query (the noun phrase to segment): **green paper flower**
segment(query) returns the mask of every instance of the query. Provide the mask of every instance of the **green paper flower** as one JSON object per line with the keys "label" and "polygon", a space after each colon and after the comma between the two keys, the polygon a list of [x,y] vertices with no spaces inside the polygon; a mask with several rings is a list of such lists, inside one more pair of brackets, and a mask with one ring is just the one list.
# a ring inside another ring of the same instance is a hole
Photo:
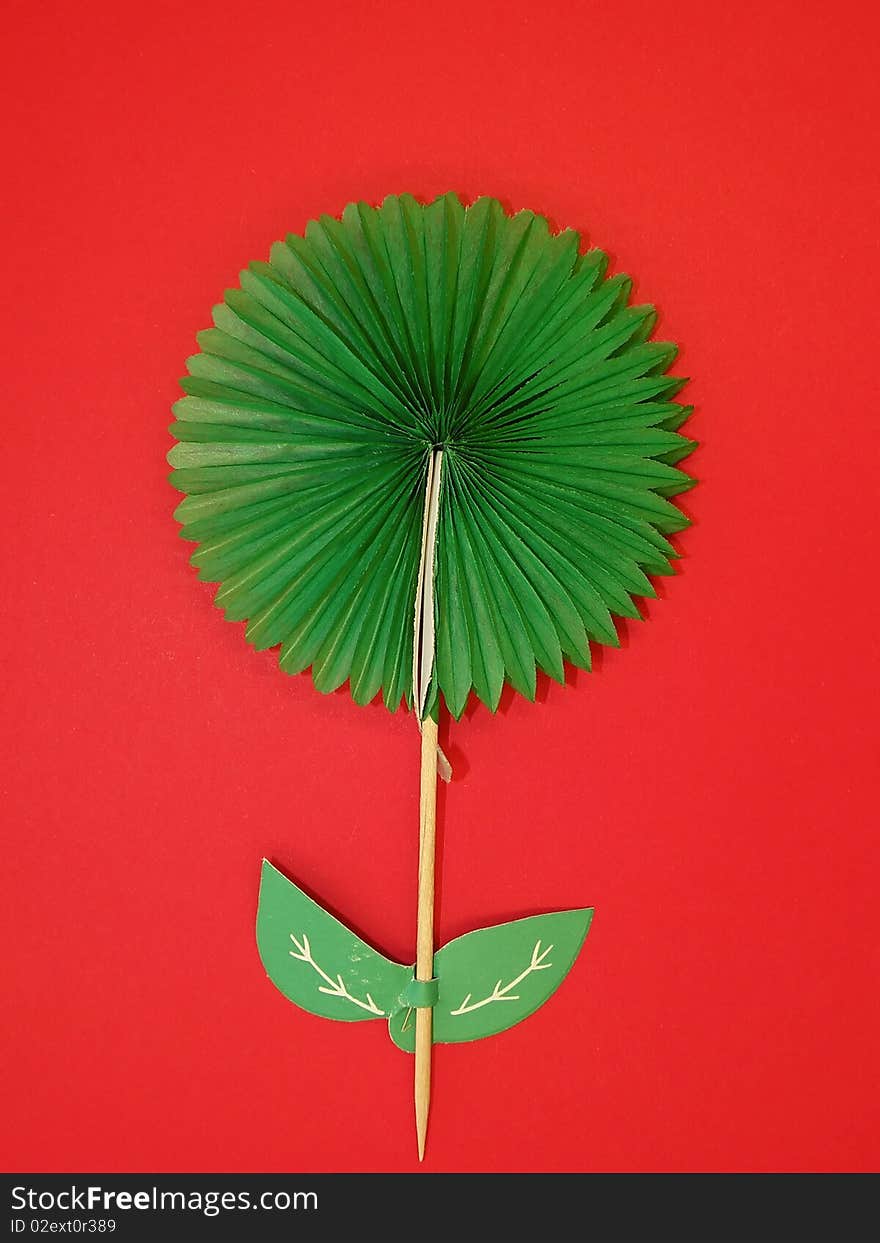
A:
{"label": "green paper flower", "polygon": [[214,327],[202,333],[175,411],[172,483],[187,496],[176,511],[202,579],[220,584],[215,600],[230,620],[247,621],[247,639],[259,650],[280,645],[280,666],[292,675],[310,667],[316,688],[327,693],[349,681],[354,701],[366,704],[381,690],[388,707],[412,706],[413,621],[428,467],[434,449],[444,450],[436,547],[436,663],[427,708],[435,713],[440,692],[453,716],[460,717],[471,690],[494,711],[505,681],[533,699],[537,667],[562,682],[564,661],[590,668],[590,640],[617,645],[613,616],[639,617],[632,597],[656,595],[646,574],[668,574],[675,552],[666,537],[688,523],[669,499],[693,482],[675,466],[694,445],[676,432],[691,411],[672,400],[684,382],[664,374],[677,353],[673,344],[648,341],[656,317],[650,306],[629,306],[630,279],[605,276],[607,257],[597,249],[581,254],[576,232],[552,234],[545,219],[525,210],[509,218],[496,200],[484,197],[467,208],[451,193],[424,207],[410,196],[388,197],[379,208],[351,203],[338,221],[326,216],[272,247],[269,263],[252,263],[214,311]]}

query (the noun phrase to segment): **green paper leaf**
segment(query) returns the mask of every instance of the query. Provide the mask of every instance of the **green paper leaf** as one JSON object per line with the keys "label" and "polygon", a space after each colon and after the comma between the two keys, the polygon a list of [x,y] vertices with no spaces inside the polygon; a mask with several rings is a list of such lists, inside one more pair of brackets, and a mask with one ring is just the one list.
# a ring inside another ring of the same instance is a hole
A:
{"label": "green paper leaf", "polygon": [[[475,1040],[507,1030],[533,1013],[555,992],[573,965],[589,929],[593,913],[592,907],[538,915],[471,932],[446,944],[434,956],[434,973],[439,982],[439,998],[433,1009],[433,1042],[452,1043]],[[415,1021],[406,1006],[391,1016],[388,1029],[395,1044],[408,1053],[414,1050]]]}
{"label": "green paper leaf", "polygon": [[371,948],[265,860],[263,861],[257,924],[257,941],[262,962],[271,980],[284,995],[302,1009],[327,1018],[350,1022],[387,1017],[402,1004],[400,995],[412,976],[412,968],[395,963]]}
{"label": "green paper leaf", "polygon": [[213,312],[213,326],[200,333],[175,411],[172,483],[187,496],[175,511],[201,579],[220,584],[215,600],[230,621],[247,621],[246,638],[258,649],[280,647],[280,667],[291,675],[310,668],[316,688],[328,694],[348,681],[355,702],[366,703],[380,692],[389,708],[412,704],[413,616],[420,553],[427,459],[441,449],[444,463],[436,538],[435,657],[426,711],[436,714],[440,697],[457,718],[473,693],[495,711],[505,682],[533,699],[537,668],[563,682],[565,660],[589,669],[592,643],[618,644],[614,618],[639,616],[633,597],[655,594],[646,574],[669,574],[676,554],[665,537],[688,524],[671,500],[694,482],[678,466],[695,444],[678,432],[690,409],[673,400],[684,381],[666,375],[677,347],[650,339],[654,308],[630,305],[631,280],[622,274],[606,278],[607,257],[597,249],[580,256],[577,233],[553,233],[545,219],[525,210],[509,217],[496,199],[481,198],[467,208],[451,193],[424,206],[407,194],[388,197],[378,209],[357,202],[272,246],[269,263],[252,263]]}

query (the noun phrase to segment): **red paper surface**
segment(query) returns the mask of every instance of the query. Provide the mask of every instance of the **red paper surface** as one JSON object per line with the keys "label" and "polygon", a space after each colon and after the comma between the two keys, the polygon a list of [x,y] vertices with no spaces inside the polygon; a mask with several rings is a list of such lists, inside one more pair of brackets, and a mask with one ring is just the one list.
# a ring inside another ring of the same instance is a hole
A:
{"label": "red paper surface", "polygon": [[546,909],[593,904],[597,913],[584,953],[558,995],[525,1024],[490,1041],[436,1051],[428,1168],[439,1170],[862,1170],[878,1167],[878,873],[875,841],[877,660],[877,186],[876,7],[865,4],[403,4],[29,5],[6,6],[3,336],[5,766],[3,1167],[38,1170],[407,1170],[415,1167],[410,1060],[392,1046],[382,1025],[338,1025],[297,1012],[264,978],[252,933],[263,853],[390,954],[412,960],[415,915],[418,734],[411,719],[320,694],[249,649],[187,566],[164,461],[170,406],[196,331],[241,266],[316,214],[394,191],[488,193],[587,232],[661,309],[661,334],[682,342],[700,487],[683,499],[696,524],[680,538],[681,572],[590,674],[542,686],[536,706],[506,694],[498,717],[479,707],[443,739],[458,777],[441,795],[440,942],[480,925]]}

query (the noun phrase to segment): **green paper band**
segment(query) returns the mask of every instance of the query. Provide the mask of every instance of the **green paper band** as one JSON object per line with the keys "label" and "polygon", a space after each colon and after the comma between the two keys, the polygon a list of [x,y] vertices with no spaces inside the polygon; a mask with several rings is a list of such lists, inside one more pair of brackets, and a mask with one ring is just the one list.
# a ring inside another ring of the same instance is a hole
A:
{"label": "green paper band", "polygon": [[406,1005],[416,1008],[430,1008],[436,1005],[439,997],[439,978],[426,981],[411,979],[408,983],[403,994]]}

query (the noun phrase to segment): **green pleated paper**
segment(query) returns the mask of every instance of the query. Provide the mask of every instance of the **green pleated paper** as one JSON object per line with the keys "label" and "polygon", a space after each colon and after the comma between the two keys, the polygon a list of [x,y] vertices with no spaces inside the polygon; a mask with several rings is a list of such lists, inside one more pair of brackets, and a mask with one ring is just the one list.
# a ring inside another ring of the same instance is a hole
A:
{"label": "green pleated paper", "polygon": [[633,597],[655,595],[647,574],[668,574],[675,553],[666,536],[688,524],[670,498],[692,483],[676,465],[694,445],[677,432],[690,410],[673,400],[684,381],[664,374],[677,353],[673,344],[648,341],[655,319],[651,306],[629,306],[630,280],[605,277],[607,257],[596,248],[582,254],[576,232],[552,233],[545,219],[526,210],[510,217],[496,200],[484,197],[466,208],[450,193],[425,206],[408,195],[388,197],[379,208],[350,203],[339,220],[326,216],[271,247],[269,263],[253,262],[214,310],[214,327],[201,333],[175,411],[172,482],[187,495],[176,512],[202,579],[220,584],[215,600],[230,620],[247,621],[247,639],[260,650],[280,645],[280,667],[291,674],[310,669],[317,689],[328,693],[347,682],[358,704],[381,694],[388,707],[412,706],[413,625],[429,464],[436,449],[443,452],[434,582],[436,657],[425,711],[436,712],[439,694],[457,718],[472,691],[494,711],[505,682],[533,699],[537,668],[562,681],[564,661],[589,669],[591,641],[617,644],[614,616],[638,617]]}

